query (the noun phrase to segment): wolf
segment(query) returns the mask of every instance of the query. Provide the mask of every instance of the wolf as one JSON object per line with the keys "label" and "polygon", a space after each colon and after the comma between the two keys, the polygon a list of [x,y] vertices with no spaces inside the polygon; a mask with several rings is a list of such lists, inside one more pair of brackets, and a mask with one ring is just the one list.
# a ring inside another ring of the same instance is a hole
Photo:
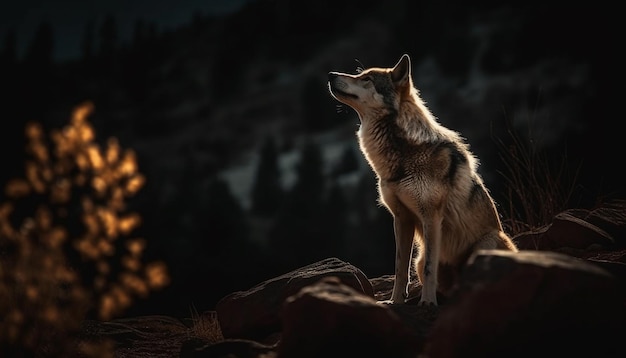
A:
{"label": "wolf", "polygon": [[422,288],[419,305],[438,306],[437,296],[440,264],[458,273],[471,254],[479,249],[498,249],[519,251],[512,239],[504,232],[496,205],[477,170],[479,160],[470,150],[468,143],[459,133],[443,126],[429,110],[413,83],[410,57],[405,53],[392,68],[371,67],[355,74],[328,72],[328,88],[332,97],[355,110],[360,120],[357,136],[360,148],[376,176],[379,200],[392,215],[395,240],[395,280],[391,297],[386,303],[402,304],[408,296],[408,287],[414,244],[418,253],[413,265]]}

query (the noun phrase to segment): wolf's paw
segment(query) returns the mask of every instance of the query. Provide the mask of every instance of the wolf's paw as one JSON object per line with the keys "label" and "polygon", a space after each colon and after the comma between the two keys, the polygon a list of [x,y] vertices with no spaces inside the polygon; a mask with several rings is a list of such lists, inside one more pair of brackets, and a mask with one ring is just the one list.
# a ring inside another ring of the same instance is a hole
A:
{"label": "wolf's paw", "polygon": [[418,302],[418,306],[427,307],[437,307],[438,305],[436,301],[435,302],[426,300],[421,300]]}

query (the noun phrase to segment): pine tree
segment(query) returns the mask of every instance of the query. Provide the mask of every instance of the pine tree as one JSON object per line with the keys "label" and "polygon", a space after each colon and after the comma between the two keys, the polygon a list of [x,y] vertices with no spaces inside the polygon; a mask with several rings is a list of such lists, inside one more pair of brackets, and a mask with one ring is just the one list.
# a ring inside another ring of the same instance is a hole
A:
{"label": "pine tree", "polygon": [[323,205],[318,224],[322,229],[316,243],[313,247],[316,255],[315,259],[321,259],[329,257],[336,257],[345,259],[347,242],[346,238],[348,227],[347,228],[349,209],[348,211],[347,203],[342,186],[335,181],[328,190],[328,195]]}
{"label": "pine tree", "polygon": [[82,60],[86,63],[89,63],[94,55],[94,40],[95,34],[94,25],[93,21],[88,21],[85,27],[81,43]]}
{"label": "pine tree", "polygon": [[319,146],[312,142],[307,142],[302,149],[300,160],[297,169],[297,180],[291,191],[292,205],[296,205],[300,209],[304,208],[310,213],[315,211],[320,206],[326,188],[322,154]]}
{"label": "pine tree", "polygon": [[53,64],[54,40],[53,29],[50,23],[44,21],[38,26],[33,39],[26,50],[24,61],[28,66],[34,68],[47,69]]}
{"label": "pine tree", "polygon": [[100,63],[100,70],[104,76],[109,76],[113,74],[115,69],[115,61],[118,42],[117,44],[118,39],[117,26],[116,21],[114,16],[109,14],[104,19],[99,29],[99,48],[98,55]]}
{"label": "pine tree", "polygon": [[100,27],[99,32],[99,56],[108,56],[112,54],[117,48],[117,42],[118,38],[116,21],[114,15],[108,14],[104,19]]}
{"label": "pine tree", "polygon": [[308,245],[321,245],[318,241],[324,234],[324,225],[322,221],[323,206],[326,190],[326,179],[323,169],[323,160],[319,146],[311,141],[302,148],[300,159],[297,169],[297,178],[296,182],[285,198],[284,204],[279,211],[268,239],[271,253],[275,256],[275,260],[281,271],[290,270],[320,259],[319,250],[308,247]]}
{"label": "pine tree", "polygon": [[273,137],[267,137],[261,149],[259,164],[258,164],[252,189],[252,206],[251,210],[255,214],[263,216],[269,216],[274,214],[281,204],[283,196],[283,190],[281,186],[280,169],[278,165],[278,155],[275,141]]}
{"label": "pine tree", "polygon": [[54,62],[53,58],[54,50],[54,38],[53,29],[50,23],[43,21],[38,27],[32,40],[29,44],[24,55],[22,76],[17,83],[22,109],[16,114],[24,118],[42,118],[55,101],[55,97],[59,95],[58,84],[53,82],[53,70]]}
{"label": "pine tree", "polygon": [[[228,183],[221,179],[215,178],[211,183],[208,189],[208,200],[206,212],[201,215],[207,219],[203,220],[206,224],[205,229],[207,230],[204,234],[208,237],[200,238],[207,241],[205,247],[214,254],[227,253],[228,255],[232,254],[236,254],[248,237],[248,228],[246,216],[244,211],[236,197],[233,195]],[[199,222],[201,218],[197,218]]]}
{"label": "pine tree", "polygon": [[17,62],[17,37],[15,29],[11,27],[6,33],[3,41],[3,45],[0,58],[2,67],[0,71],[13,71],[14,67]]}
{"label": "pine tree", "polygon": [[344,149],[341,156],[339,161],[334,167],[332,173],[333,175],[338,176],[345,174],[351,173],[359,169],[360,164],[360,160],[361,160],[355,151],[352,145],[347,145]]}

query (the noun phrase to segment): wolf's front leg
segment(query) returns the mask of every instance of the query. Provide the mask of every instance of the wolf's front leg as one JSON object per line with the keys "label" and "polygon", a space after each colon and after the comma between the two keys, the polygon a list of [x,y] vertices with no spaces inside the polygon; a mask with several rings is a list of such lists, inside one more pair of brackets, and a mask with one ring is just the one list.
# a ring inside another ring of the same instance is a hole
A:
{"label": "wolf's front leg", "polygon": [[391,299],[391,303],[396,304],[404,303],[408,293],[407,289],[408,287],[410,265],[415,229],[413,221],[406,218],[394,217],[394,230],[396,250],[395,263],[395,279]]}
{"label": "wolf's front leg", "polygon": [[440,217],[435,215],[429,220],[424,220],[423,227],[423,231],[424,235],[420,249],[420,254],[417,264],[417,273],[422,285],[422,289],[421,298],[419,302],[420,305],[438,305],[436,296],[438,280],[438,273],[441,239],[441,225],[442,221]]}

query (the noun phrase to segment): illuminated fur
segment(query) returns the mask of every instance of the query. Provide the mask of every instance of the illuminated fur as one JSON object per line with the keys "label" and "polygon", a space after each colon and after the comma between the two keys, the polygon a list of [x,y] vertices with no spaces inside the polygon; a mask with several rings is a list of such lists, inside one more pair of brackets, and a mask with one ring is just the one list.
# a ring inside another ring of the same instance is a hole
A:
{"label": "illuminated fur", "polygon": [[393,216],[396,248],[395,279],[391,303],[403,303],[407,295],[411,256],[414,242],[418,248],[418,256],[415,262],[417,275],[422,285],[420,304],[437,305],[438,271],[440,264],[448,265],[458,271],[471,253],[479,249],[505,249],[517,251],[516,246],[504,232],[494,203],[477,171],[477,161],[462,137],[456,132],[440,125],[425,105],[412,81],[410,57],[404,54],[393,68],[369,68],[355,75],[330,71],[328,86],[333,97],[358,112],[361,124],[357,134],[361,150],[377,176],[380,200]]}

